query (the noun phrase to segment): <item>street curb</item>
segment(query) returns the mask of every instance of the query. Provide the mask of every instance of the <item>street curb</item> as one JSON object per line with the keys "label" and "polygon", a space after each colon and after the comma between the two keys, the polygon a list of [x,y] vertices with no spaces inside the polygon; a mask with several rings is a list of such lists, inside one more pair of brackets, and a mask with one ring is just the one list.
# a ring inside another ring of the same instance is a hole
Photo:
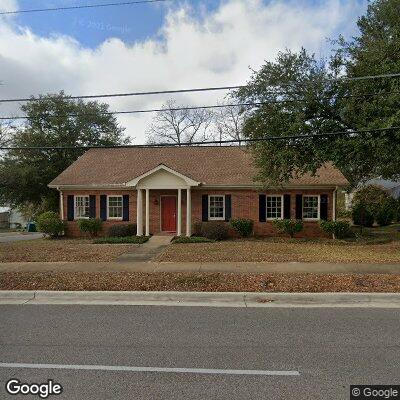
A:
{"label": "street curb", "polygon": [[20,291],[0,291],[0,305],[22,304],[41,305],[145,305],[170,306],[193,306],[218,307],[277,308],[281,307],[288,308],[319,308],[323,307],[332,308],[400,308],[400,293],[270,293],[248,292],[185,292],[163,291],[155,292],[143,291]]}

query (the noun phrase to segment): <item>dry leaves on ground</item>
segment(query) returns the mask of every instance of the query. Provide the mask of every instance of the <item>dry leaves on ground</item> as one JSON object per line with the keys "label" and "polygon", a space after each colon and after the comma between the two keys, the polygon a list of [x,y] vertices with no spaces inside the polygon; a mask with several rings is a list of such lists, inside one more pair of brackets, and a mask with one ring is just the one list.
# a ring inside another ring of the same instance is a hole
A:
{"label": "dry leaves on ground", "polygon": [[350,244],[336,243],[332,240],[320,241],[281,241],[277,242],[266,240],[237,240],[212,243],[173,244],[157,257],[156,261],[167,262],[321,262],[344,263],[400,263],[400,241],[374,245],[368,244]]}
{"label": "dry leaves on ground", "polygon": [[98,261],[103,262],[113,261],[120,255],[127,252],[134,251],[138,245],[133,244],[93,244],[91,240],[87,239],[61,239],[57,240],[41,239],[37,239],[39,240],[8,243],[0,243],[0,262],[56,262],[63,261],[67,262],[80,261],[94,262]]}
{"label": "dry leaves on ground", "polygon": [[229,292],[245,291],[256,292],[400,292],[400,276],[392,274],[256,274],[190,273],[137,273],[115,272],[88,273],[74,272],[67,273],[49,272],[6,272],[0,274],[0,290],[108,290],[125,291],[129,290],[150,291],[196,291]]}

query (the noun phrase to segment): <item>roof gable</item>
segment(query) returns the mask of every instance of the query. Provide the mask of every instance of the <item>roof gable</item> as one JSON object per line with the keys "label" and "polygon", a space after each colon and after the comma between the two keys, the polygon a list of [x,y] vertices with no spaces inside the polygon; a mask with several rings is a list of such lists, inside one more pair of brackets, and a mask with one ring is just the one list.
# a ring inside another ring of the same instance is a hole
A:
{"label": "roof gable", "polygon": [[149,186],[160,189],[167,188],[171,186],[171,184],[175,184],[175,187],[181,186],[198,186],[200,183],[174,170],[163,164],[161,164],[156,167],[126,183],[126,186]]}

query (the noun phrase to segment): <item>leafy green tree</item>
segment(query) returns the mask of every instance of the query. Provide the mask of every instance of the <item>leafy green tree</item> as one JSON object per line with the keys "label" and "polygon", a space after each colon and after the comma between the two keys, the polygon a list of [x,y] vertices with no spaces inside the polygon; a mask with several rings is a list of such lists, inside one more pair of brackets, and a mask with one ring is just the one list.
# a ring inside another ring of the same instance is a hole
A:
{"label": "leafy green tree", "polygon": [[[279,136],[299,135],[400,126],[400,78],[365,80],[345,79],[363,76],[396,73],[400,72],[400,16],[398,0],[378,0],[370,3],[366,15],[358,19],[359,36],[347,43],[343,38],[336,42],[337,48],[330,61],[320,61],[303,49],[297,53],[286,51],[279,54],[275,62],[266,62],[259,71],[254,72],[248,84],[236,93],[239,102],[269,102],[248,110],[243,132],[247,138],[261,138]],[[389,179],[400,178],[400,130],[376,133],[348,134],[344,135],[263,142],[255,142],[252,146],[256,162],[259,167],[259,180],[268,183],[275,183],[288,180],[294,174],[313,173],[325,162],[333,162],[354,185],[363,180],[378,176]]]}
{"label": "leafy green tree", "polygon": [[[99,103],[95,101],[86,102],[73,100],[61,92],[55,95],[43,95],[23,105],[22,110],[27,114],[27,121],[23,126],[16,128],[10,135],[8,145],[17,147],[42,146],[49,147],[72,146],[108,146],[128,143],[123,134],[124,128],[119,126],[114,115],[108,113],[108,105]],[[9,150],[5,152],[0,160],[0,203],[7,203],[16,206],[25,206],[29,204],[36,206],[46,204],[48,210],[58,210],[58,192],[47,187],[48,183],[84,153],[85,149],[53,149],[35,150],[25,149],[23,150]]]}
{"label": "leafy green tree", "polygon": [[[337,79],[338,71],[319,61],[304,49],[297,53],[287,51],[279,54],[275,62],[266,62],[259,71],[254,72],[249,83],[237,92],[238,100],[244,103],[263,103],[261,106],[248,110],[244,126],[244,133],[246,137],[253,139],[272,137],[305,135],[342,130],[348,128],[340,116],[341,105],[337,97],[340,90],[340,83]],[[315,172],[323,163],[332,158],[331,146],[332,142],[332,137],[317,138],[285,141],[279,140],[252,143],[255,161],[259,168],[259,180],[269,183],[275,183],[288,180],[294,173],[302,174],[308,172]]]}
{"label": "leafy green tree", "polygon": [[[369,4],[366,14],[358,19],[357,23],[360,34],[352,40],[347,42],[340,37],[336,58],[338,62],[345,67],[347,77],[351,78],[365,76],[400,73],[400,5],[398,0],[376,0]],[[359,81],[355,80],[346,81],[346,92],[349,96],[344,103],[343,112],[343,117],[349,125],[358,128],[382,128],[394,126],[400,126],[400,77],[394,78],[371,79]],[[355,175],[362,177],[374,177],[379,176],[389,179],[397,179],[400,175],[400,130],[387,132],[364,134],[359,139],[348,141],[353,146],[346,152],[342,164],[350,161]],[[379,93],[379,96],[369,96],[373,93]],[[343,146],[347,148],[347,143],[343,140]]]}

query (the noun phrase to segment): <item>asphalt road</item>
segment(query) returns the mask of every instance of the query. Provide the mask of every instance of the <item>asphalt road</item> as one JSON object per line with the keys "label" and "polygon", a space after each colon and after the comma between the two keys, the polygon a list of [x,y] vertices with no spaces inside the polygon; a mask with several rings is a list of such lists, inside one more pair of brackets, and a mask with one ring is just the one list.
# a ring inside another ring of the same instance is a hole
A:
{"label": "asphalt road", "polygon": [[[63,394],[49,399],[192,399],[349,399],[349,384],[400,384],[400,309],[270,309],[134,306],[94,306],[0,305],[0,363],[8,363],[72,365],[71,369],[12,368],[0,366],[0,399],[29,399],[33,396],[9,396],[5,390],[5,382],[13,377],[25,382],[44,382],[51,378],[63,386]],[[189,372],[146,372],[98,370],[75,370],[74,365],[90,365],[171,368],[216,369],[225,374]],[[226,370],[299,371],[299,376],[243,375],[241,371],[231,373]]]}
{"label": "asphalt road", "polygon": [[22,233],[18,232],[11,232],[9,233],[1,233],[0,236],[0,243],[18,242],[43,238],[43,234],[38,232],[33,233],[31,232],[26,232]]}

